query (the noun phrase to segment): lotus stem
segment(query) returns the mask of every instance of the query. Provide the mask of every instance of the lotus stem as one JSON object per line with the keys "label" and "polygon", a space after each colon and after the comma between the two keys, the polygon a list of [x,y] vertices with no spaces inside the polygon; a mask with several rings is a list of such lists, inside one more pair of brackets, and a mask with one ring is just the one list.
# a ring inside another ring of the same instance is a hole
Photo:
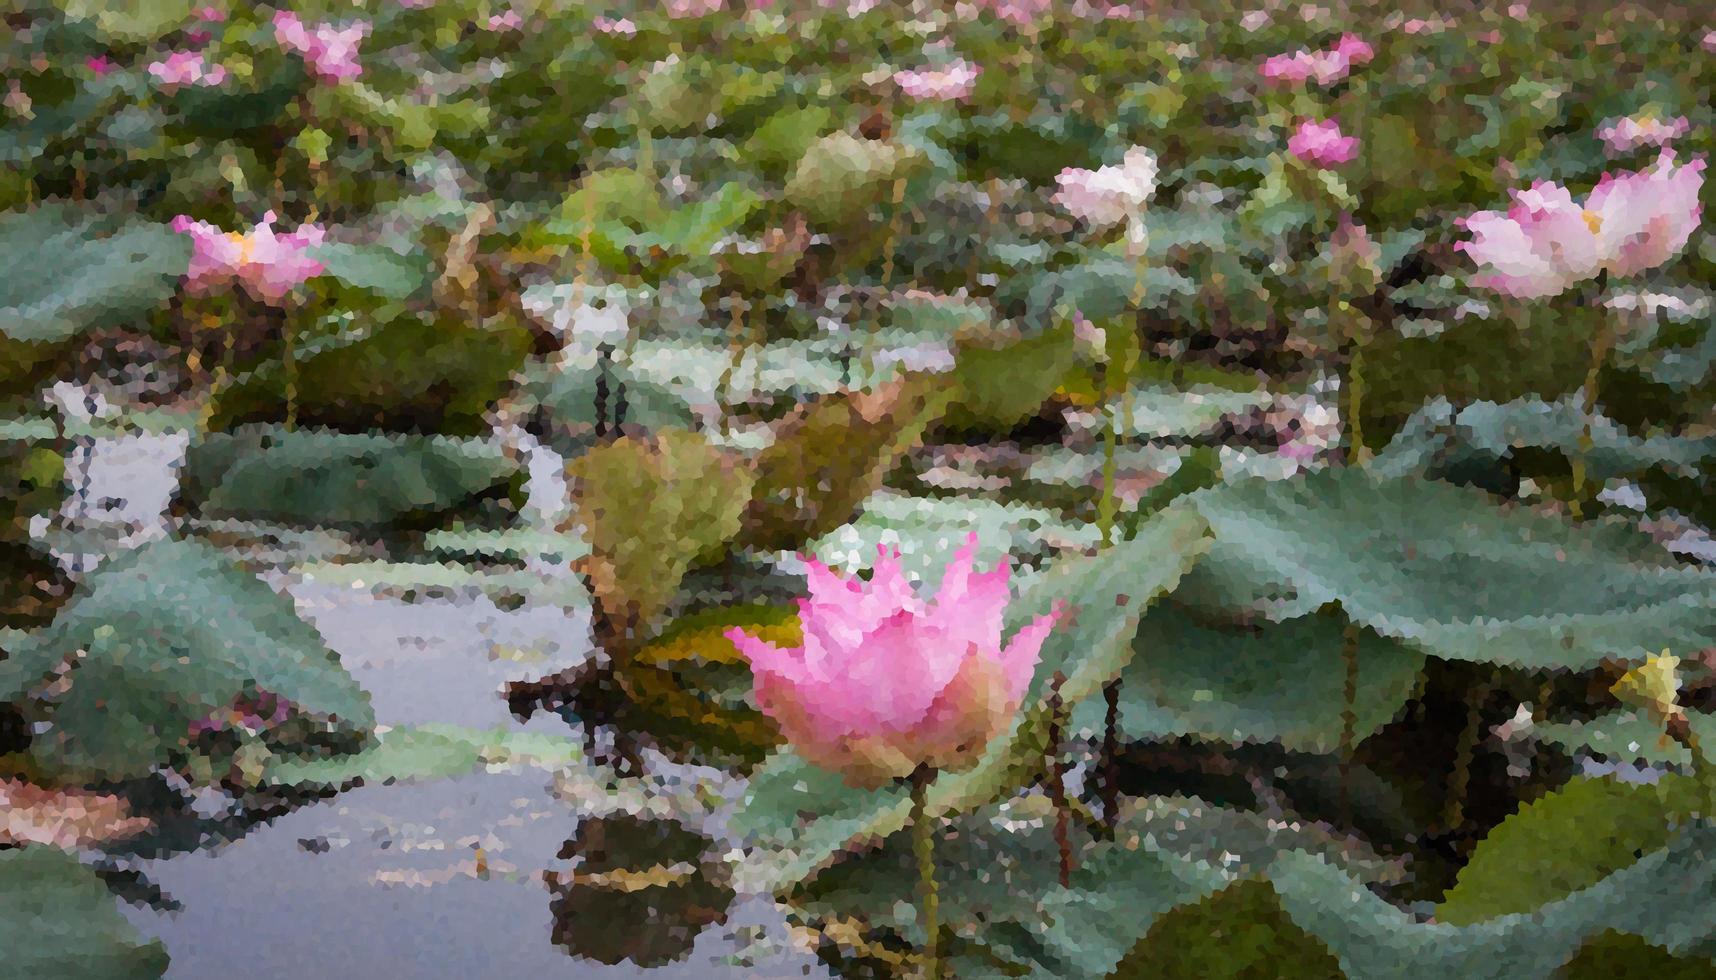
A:
{"label": "lotus stem", "polygon": [[1102,834],[1107,839],[1114,839],[1118,817],[1119,796],[1118,777],[1118,720],[1119,698],[1122,680],[1117,677],[1104,685],[1103,691],[1106,709],[1101,755],[1101,774]]}
{"label": "lotus stem", "polygon": [[913,845],[920,881],[920,912],[926,936],[923,952],[925,980],[938,980],[942,975],[939,945],[939,895],[935,875],[933,819],[929,813],[927,803],[928,789],[935,779],[937,770],[927,765],[920,765],[911,775]]}
{"label": "lotus stem", "polygon": [[1098,502],[1098,526],[1100,542],[1099,547],[1106,548],[1113,544],[1113,531],[1116,521],[1118,507],[1116,490],[1118,433],[1119,421],[1118,414],[1112,402],[1113,394],[1113,385],[1109,383],[1105,408],[1107,423],[1104,428],[1102,480],[1101,495]]}
{"label": "lotus stem", "polygon": [[1351,343],[1346,383],[1348,448],[1347,459],[1348,465],[1361,466],[1368,457],[1364,441],[1362,419],[1363,397],[1366,389],[1363,372],[1363,343],[1356,339]]}
{"label": "lotus stem", "polygon": [[284,427],[287,432],[295,431],[298,411],[297,400],[297,369],[294,345],[295,333],[290,315],[282,318],[281,326],[283,349],[283,381],[285,408]]}
{"label": "lotus stem", "polygon": [[1690,773],[1694,781],[1704,792],[1703,815],[1706,820],[1716,820],[1716,767],[1705,753],[1698,735],[1692,728],[1688,717],[1683,711],[1669,718],[1665,726],[1668,736],[1687,749],[1691,759]]}
{"label": "lotus stem", "polygon": [[1592,339],[1590,349],[1590,360],[1582,392],[1581,415],[1581,429],[1576,452],[1571,462],[1572,488],[1569,509],[1574,521],[1583,519],[1587,477],[1587,459],[1594,446],[1593,426],[1597,403],[1601,370],[1614,339],[1614,331],[1605,316]]}
{"label": "lotus stem", "polygon": [[1467,705],[1468,712],[1467,721],[1457,744],[1453,770],[1450,775],[1444,821],[1450,833],[1457,831],[1465,822],[1465,804],[1470,782],[1470,770],[1482,733],[1482,710],[1492,690],[1492,682],[1487,681],[1478,685]]}
{"label": "lotus stem", "polygon": [[1069,834],[1071,813],[1065,793],[1065,761],[1060,749],[1066,712],[1061,690],[1065,680],[1065,675],[1057,671],[1052,678],[1049,699],[1049,725],[1046,751],[1048,758],[1048,790],[1055,814],[1054,837],[1059,858],[1058,874],[1061,887],[1069,887],[1072,867],[1072,853]]}
{"label": "lotus stem", "polygon": [[889,222],[884,240],[881,276],[864,351],[863,364],[867,380],[874,382],[876,371],[874,360],[875,337],[880,334],[883,307],[887,300],[892,281],[896,256],[897,240],[901,233],[903,206],[906,183],[905,178],[896,178],[892,184]]}
{"label": "lotus stem", "polygon": [[1361,628],[1357,623],[1349,621],[1344,628],[1342,654],[1345,677],[1343,692],[1342,723],[1339,750],[1339,813],[1343,824],[1351,824],[1351,771],[1355,748],[1357,721],[1356,712],[1359,666],[1358,650]]}

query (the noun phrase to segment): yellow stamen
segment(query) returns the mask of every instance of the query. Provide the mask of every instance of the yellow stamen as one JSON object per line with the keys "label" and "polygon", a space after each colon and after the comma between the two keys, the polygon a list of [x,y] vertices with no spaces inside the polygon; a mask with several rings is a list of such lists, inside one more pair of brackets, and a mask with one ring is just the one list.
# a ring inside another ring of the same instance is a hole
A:
{"label": "yellow stamen", "polygon": [[1582,216],[1584,221],[1592,233],[1596,234],[1600,233],[1602,222],[1602,216],[1595,212],[1587,209],[1582,211]]}
{"label": "yellow stamen", "polygon": [[237,232],[229,232],[226,237],[240,249],[240,263],[247,263],[251,262],[255,244],[253,237]]}

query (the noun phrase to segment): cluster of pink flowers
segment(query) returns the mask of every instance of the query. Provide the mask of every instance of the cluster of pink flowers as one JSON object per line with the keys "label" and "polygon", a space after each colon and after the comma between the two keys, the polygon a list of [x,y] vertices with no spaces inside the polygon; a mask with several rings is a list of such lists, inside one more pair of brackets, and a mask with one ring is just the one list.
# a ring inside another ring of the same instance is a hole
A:
{"label": "cluster of pink flowers", "polygon": [[358,77],[362,70],[358,62],[358,44],[371,32],[368,22],[359,21],[342,28],[324,22],[308,28],[295,14],[288,11],[277,11],[273,19],[275,40],[285,49],[299,54],[314,73],[326,82],[338,82]]}
{"label": "cluster of pink flowers", "polygon": [[605,16],[597,16],[593,22],[593,26],[598,32],[611,35],[626,37],[636,36],[637,31],[636,24],[628,18],[612,19]]}
{"label": "cluster of pink flowers", "polygon": [[148,74],[164,89],[170,92],[186,85],[219,86],[227,76],[226,68],[218,64],[210,65],[204,55],[194,52],[180,51],[171,53],[163,59],[150,63],[147,67]]}
{"label": "cluster of pink flowers", "polygon": [[509,9],[503,13],[489,16],[485,22],[486,29],[491,32],[503,32],[520,30],[524,21],[517,11]]}
{"label": "cluster of pink flowers", "polygon": [[1357,137],[1343,135],[1337,122],[1333,119],[1320,121],[1308,120],[1302,122],[1288,141],[1288,151],[1299,159],[1322,169],[1328,169],[1351,161],[1357,156],[1359,141]]}
{"label": "cluster of pink flowers", "polygon": [[1477,284],[1520,299],[1553,296],[1604,271],[1619,276],[1632,276],[1667,262],[1683,249],[1701,219],[1700,195],[1705,160],[1676,166],[1673,151],[1665,149],[1651,169],[1617,176],[1606,173],[1583,203],[1575,202],[1569,189],[1550,181],[1538,181],[1529,190],[1513,192],[1513,204],[1506,213],[1481,211],[1458,222],[1473,237],[1455,245],[1482,268]]}
{"label": "cluster of pink flowers", "polygon": [[1004,731],[1021,704],[1034,673],[1042,646],[1061,610],[1036,618],[1002,644],[1003,618],[1010,599],[1009,570],[1005,563],[988,573],[974,572],[974,534],[948,565],[932,604],[919,600],[892,553],[882,551],[869,582],[842,578],[817,561],[807,561],[809,599],[799,600],[802,645],[784,649],[734,628],[725,635],[751,663],[757,704],[805,759],[843,775],[852,786],[873,787],[910,775],[921,765],[956,771],[974,763],[988,743]]}
{"label": "cluster of pink flowers", "polygon": [[968,100],[983,69],[963,59],[957,59],[945,67],[937,69],[907,70],[898,71],[892,76],[895,83],[909,97],[920,100]]}
{"label": "cluster of pink flowers", "polygon": [[1374,56],[1374,51],[1368,43],[1352,34],[1344,34],[1332,47],[1314,52],[1302,50],[1293,53],[1273,56],[1265,60],[1258,71],[1266,81],[1276,84],[1299,84],[1312,79],[1319,85],[1328,86],[1346,78],[1354,67],[1369,63]]}
{"label": "cluster of pink flowers", "polygon": [[213,225],[180,215],[171,223],[174,231],[191,236],[193,252],[187,276],[187,288],[200,293],[236,280],[257,298],[271,305],[280,305],[292,289],[325,270],[323,264],[309,256],[309,250],[324,242],[324,230],[317,225],[307,223],[288,235],[277,235],[272,226],[277,216],[271,210],[250,233],[228,233]]}
{"label": "cluster of pink flowers", "polygon": [[1673,140],[1686,135],[1690,128],[1690,121],[1684,116],[1669,120],[1659,119],[1652,115],[1643,115],[1605,121],[1596,131],[1597,137],[1603,142],[1610,153],[1623,153],[1645,146],[1664,146]]}

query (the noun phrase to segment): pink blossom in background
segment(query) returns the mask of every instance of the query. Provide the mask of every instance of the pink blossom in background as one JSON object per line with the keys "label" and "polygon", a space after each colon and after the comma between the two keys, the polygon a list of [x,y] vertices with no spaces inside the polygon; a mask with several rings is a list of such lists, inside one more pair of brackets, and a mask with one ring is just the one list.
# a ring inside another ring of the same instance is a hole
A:
{"label": "pink blossom in background", "polygon": [[1264,60],[1259,69],[1259,74],[1267,81],[1279,83],[1302,83],[1314,74],[1315,66],[1312,54],[1306,51],[1299,51],[1291,54],[1274,55]]}
{"label": "pink blossom in background", "polygon": [[1064,169],[1056,178],[1058,189],[1054,197],[1054,202],[1076,218],[1099,227],[1111,226],[1136,217],[1155,191],[1158,171],[1156,158],[1147,148],[1133,147],[1126,152],[1121,165],[1102,167],[1094,171],[1072,168]]}
{"label": "pink blossom in background", "polygon": [[197,20],[204,23],[221,23],[227,21],[227,13],[222,9],[212,6],[201,6],[194,11],[194,15]]}
{"label": "pink blossom in background", "polygon": [[1328,52],[1346,60],[1350,65],[1361,66],[1370,63],[1374,57],[1374,50],[1370,44],[1354,34],[1345,33]]}
{"label": "pink blossom in background", "polygon": [[1690,121],[1684,116],[1665,121],[1649,115],[1608,120],[1596,130],[1596,135],[1603,142],[1610,153],[1622,153],[1644,146],[1663,146],[1673,140],[1686,135],[1690,128]]}
{"label": "pink blossom in background", "polygon": [[95,56],[86,59],[85,64],[86,68],[97,76],[104,76],[117,70],[117,65],[105,56]]}
{"label": "pink blossom in background", "polygon": [[921,601],[901,571],[896,555],[883,551],[868,582],[843,578],[815,560],[807,562],[809,599],[799,600],[802,645],[784,649],[734,628],[725,634],[751,664],[758,707],[775,722],[797,753],[813,763],[841,774],[850,785],[869,788],[911,775],[921,764],[955,772],[974,763],[987,744],[1004,731],[1019,708],[1035,671],[1041,648],[1060,611],[1037,617],[1002,644],[1003,619],[1010,599],[1009,570],[1005,563],[987,574],[974,571],[974,534],[949,562],[933,602]]}
{"label": "pink blossom in background", "polygon": [[324,270],[323,264],[309,257],[308,251],[324,242],[324,230],[317,225],[307,223],[288,235],[277,235],[272,226],[277,216],[271,211],[248,233],[225,232],[216,226],[180,215],[172,223],[173,231],[191,236],[193,252],[187,276],[187,289],[200,293],[235,280],[261,301],[279,306],[291,290]]}
{"label": "pink blossom in background", "polygon": [[1707,50],[1712,52],[1716,52],[1716,29],[1713,29],[1704,35],[1701,42],[1703,47]]}
{"label": "pink blossom in background", "polygon": [[1510,18],[1522,21],[1527,19],[1530,14],[1530,7],[1528,2],[1514,2],[1509,5],[1507,9],[1507,13]]}
{"label": "pink blossom in background", "polygon": [[1325,170],[1349,162],[1357,157],[1359,141],[1357,137],[1343,135],[1337,122],[1333,120],[1314,121],[1308,120],[1301,123],[1297,130],[1288,140],[1288,151],[1298,158]]}
{"label": "pink blossom in background", "polygon": [[1604,271],[1620,276],[1635,275],[1664,263],[1683,249],[1702,217],[1698,196],[1703,184],[1703,159],[1676,167],[1672,150],[1664,150],[1653,167],[1636,173],[1606,174],[1582,204],[1575,202],[1567,187],[1541,180],[1527,190],[1513,192],[1513,204],[1506,213],[1482,210],[1458,222],[1472,237],[1455,245],[1481,268],[1476,284],[1520,299],[1553,296]]}
{"label": "pink blossom in background", "polygon": [[226,79],[226,68],[217,64],[210,67],[204,55],[195,52],[181,51],[171,53],[161,60],[150,63],[147,67],[148,74],[163,88],[170,91],[185,85],[218,86]]}
{"label": "pink blossom in background", "polygon": [[1374,58],[1374,52],[1370,44],[1352,34],[1345,34],[1330,48],[1313,52],[1304,50],[1269,57],[1260,65],[1259,74],[1267,81],[1278,84],[1299,84],[1313,79],[1321,86],[1331,85],[1347,77],[1354,66],[1367,64]]}
{"label": "pink blossom in background", "polygon": [[337,82],[358,77],[362,70],[357,60],[359,43],[372,29],[367,22],[359,21],[342,28],[323,22],[311,28],[306,27],[294,13],[278,10],[273,19],[275,39],[285,49],[299,54],[314,73],[324,81]]}
{"label": "pink blossom in background", "polygon": [[1254,33],[1271,23],[1271,15],[1269,11],[1262,9],[1254,9],[1247,12],[1241,16],[1240,23],[1243,29],[1250,33]]}
{"label": "pink blossom in background", "polygon": [[1018,26],[1028,26],[1051,11],[1053,7],[1053,0],[982,0],[981,7],[990,10],[1000,19]]}
{"label": "pink blossom in background", "polygon": [[943,68],[899,71],[894,73],[893,80],[905,94],[914,99],[923,100],[962,100],[970,98],[982,68],[959,58]]}
{"label": "pink blossom in background", "polygon": [[706,16],[720,12],[725,6],[725,0],[666,0],[665,5],[669,16],[676,19],[690,17]]}
{"label": "pink blossom in background", "polygon": [[634,22],[626,18],[615,20],[602,15],[593,19],[593,26],[598,32],[611,35],[630,37],[637,33],[637,28]]}
{"label": "pink blossom in background", "polygon": [[515,11],[509,9],[503,13],[489,16],[485,23],[486,29],[492,32],[514,31],[520,29],[523,23],[522,17]]}
{"label": "pink blossom in background", "polygon": [[399,0],[400,6],[409,9],[426,9],[434,5],[435,0]]}

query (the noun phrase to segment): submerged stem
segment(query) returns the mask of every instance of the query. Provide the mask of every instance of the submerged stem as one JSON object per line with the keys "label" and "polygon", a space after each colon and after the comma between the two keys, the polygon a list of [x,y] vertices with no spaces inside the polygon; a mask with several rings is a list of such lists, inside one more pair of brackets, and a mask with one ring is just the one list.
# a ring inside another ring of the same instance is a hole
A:
{"label": "submerged stem", "polygon": [[926,980],[939,980],[942,973],[939,952],[939,896],[935,877],[933,821],[927,809],[928,786],[935,780],[936,770],[928,765],[920,765],[911,776],[911,786],[913,845],[920,881],[920,912],[926,936],[923,957],[925,965],[924,974]]}
{"label": "submerged stem", "polygon": [[1048,759],[1048,790],[1055,814],[1054,838],[1058,854],[1058,876],[1061,887],[1069,887],[1072,867],[1072,853],[1070,841],[1070,810],[1065,791],[1065,760],[1060,748],[1067,711],[1060,690],[1066,679],[1062,673],[1056,672],[1051,683],[1049,698],[1049,722],[1046,751]]}
{"label": "submerged stem", "polygon": [[1356,707],[1359,668],[1358,649],[1361,627],[1356,623],[1349,621],[1344,628],[1342,653],[1345,676],[1343,692],[1342,725],[1339,750],[1339,813],[1344,825],[1351,823],[1351,771],[1355,747],[1357,722]]}

